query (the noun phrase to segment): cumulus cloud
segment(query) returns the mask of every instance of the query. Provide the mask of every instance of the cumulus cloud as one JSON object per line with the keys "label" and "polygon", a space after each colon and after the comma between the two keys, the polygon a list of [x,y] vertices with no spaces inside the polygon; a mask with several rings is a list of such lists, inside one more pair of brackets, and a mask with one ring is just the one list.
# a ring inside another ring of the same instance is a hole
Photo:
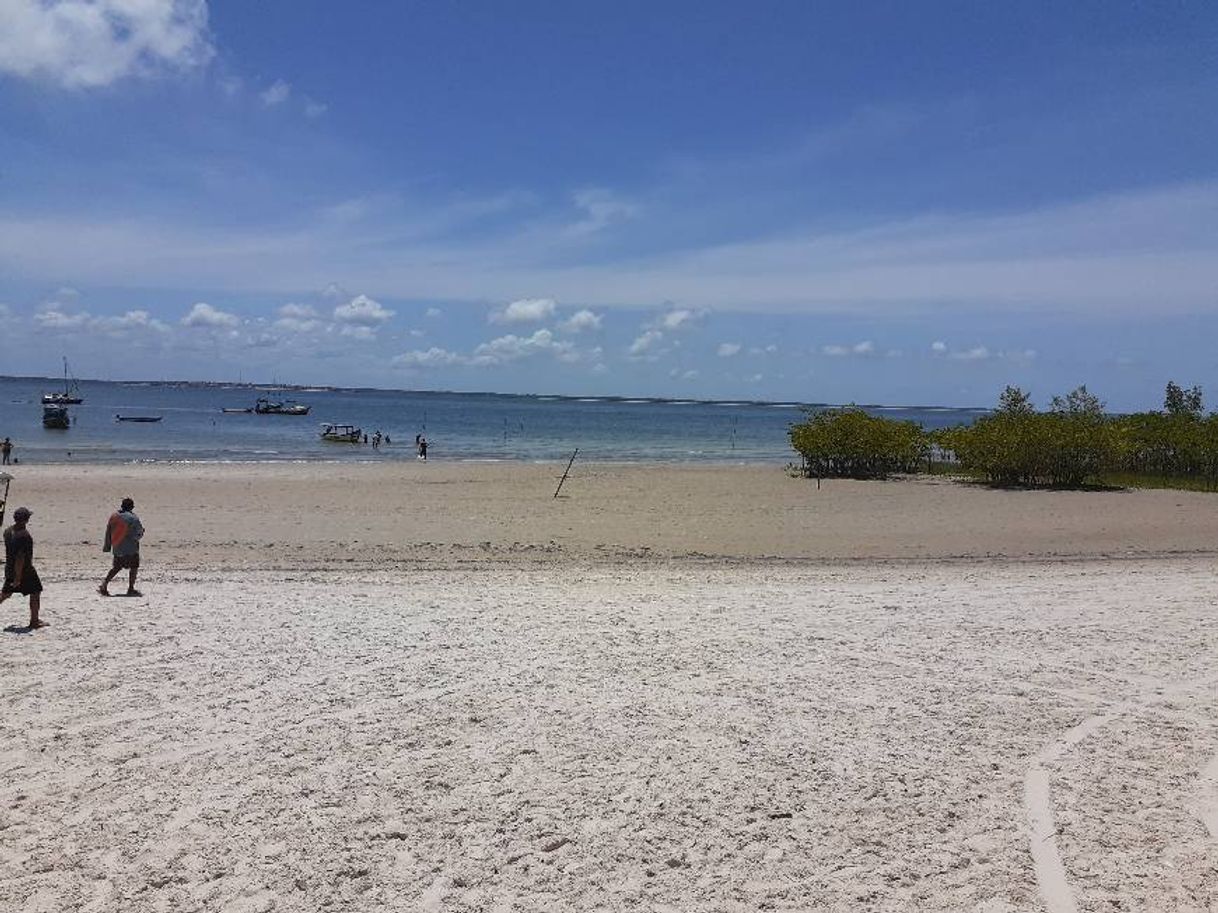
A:
{"label": "cumulus cloud", "polygon": [[321,116],[327,112],[329,107],[327,104],[322,103],[306,98],[304,109],[306,116],[312,118],[316,118]]}
{"label": "cumulus cloud", "polygon": [[275,326],[282,330],[297,333],[306,333],[319,329],[323,324],[317,311],[312,306],[293,303],[288,303],[278,309],[279,318],[275,322]]}
{"label": "cumulus cloud", "polygon": [[439,347],[432,347],[426,350],[419,350],[409,351],[395,357],[393,361],[395,365],[408,368],[418,368],[439,367],[460,364],[466,360],[464,356]]}
{"label": "cumulus cloud", "polygon": [[663,334],[657,330],[649,329],[640,334],[632,343],[628,350],[628,354],[633,357],[641,357],[647,355],[653,351],[663,338]]}
{"label": "cumulus cloud", "polygon": [[438,318],[442,315],[442,311],[435,307],[429,307],[425,313],[425,317],[433,319]]}
{"label": "cumulus cloud", "polygon": [[546,329],[539,329],[530,336],[525,337],[509,334],[492,340],[476,347],[470,360],[474,365],[497,365],[519,360],[542,353],[551,353],[561,361],[570,362],[580,359],[572,343],[556,341],[552,332]]}
{"label": "cumulus cloud", "polygon": [[68,89],[106,86],[125,77],[149,75],[163,69],[188,69],[206,64],[215,53],[207,30],[208,10],[206,0],[6,0],[0,4],[0,71],[26,79],[44,80]]}
{"label": "cumulus cloud", "polygon": [[941,341],[934,341],[931,345],[931,349],[933,353],[941,355],[947,352],[948,348],[945,342]]}
{"label": "cumulus cloud", "polygon": [[200,302],[195,304],[181,322],[186,327],[221,329],[234,329],[240,324],[240,318],[233,314],[216,308],[206,303]]}
{"label": "cumulus cloud", "polygon": [[52,303],[36,313],[33,318],[35,323],[44,330],[59,332],[73,332],[102,333],[112,336],[120,337],[134,332],[147,331],[159,333],[168,332],[169,327],[145,310],[129,310],[120,315],[112,316],[95,316],[86,311],[68,312],[58,303]]}
{"label": "cumulus cloud", "polygon": [[597,331],[601,329],[602,317],[587,309],[581,309],[560,324],[560,329],[572,334],[588,331]]}
{"label": "cumulus cloud", "polygon": [[741,351],[742,347],[739,343],[725,343],[718,345],[717,353],[719,357],[728,358],[735,356]]}
{"label": "cumulus cloud", "polygon": [[290,97],[291,91],[291,85],[282,79],[278,79],[260,93],[259,97],[264,105],[268,107],[278,106],[286,101]]}
{"label": "cumulus cloud", "polygon": [[700,312],[685,308],[674,308],[661,315],[657,320],[655,326],[660,329],[672,331],[683,329],[693,325],[701,316]]}
{"label": "cumulus cloud", "polygon": [[384,307],[378,302],[365,295],[360,294],[345,303],[335,307],[333,314],[335,320],[342,324],[372,328],[382,325],[392,318],[395,312]]}
{"label": "cumulus cloud", "polygon": [[759,346],[749,347],[748,354],[755,356],[765,354],[775,354],[778,350],[778,346],[775,344],[769,344],[763,347]]}
{"label": "cumulus cloud", "polygon": [[50,330],[68,330],[77,329],[87,325],[91,317],[87,312],[67,313],[60,310],[56,307],[52,307],[41,311],[34,315],[34,320],[40,327]]}
{"label": "cumulus cloud", "polygon": [[556,308],[556,302],[549,298],[518,299],[510,303],[503,309],[492,313],[490,318],[492,322],[501,323],[517,323],[540,322],[553,316]]}

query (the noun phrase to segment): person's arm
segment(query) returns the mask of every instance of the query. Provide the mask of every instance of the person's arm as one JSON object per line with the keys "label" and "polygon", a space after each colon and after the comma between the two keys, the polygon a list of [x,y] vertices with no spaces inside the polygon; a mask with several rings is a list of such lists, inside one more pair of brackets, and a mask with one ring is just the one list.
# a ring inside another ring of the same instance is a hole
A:
{"label": "person's arm", "polygon": [[144,528],[139,518],[134,515],[132,515],[134,522],[129,526],[128,535],[134,538],[135,541],[139,541],[144,534]]}
{"label": "person's arm", "polygon": [[12,585],[15,589],[19,589],[22,583],[24,573],[29,561],[30,546],[25,538],[23,537],[16,542],[16,552],[13,565]]}

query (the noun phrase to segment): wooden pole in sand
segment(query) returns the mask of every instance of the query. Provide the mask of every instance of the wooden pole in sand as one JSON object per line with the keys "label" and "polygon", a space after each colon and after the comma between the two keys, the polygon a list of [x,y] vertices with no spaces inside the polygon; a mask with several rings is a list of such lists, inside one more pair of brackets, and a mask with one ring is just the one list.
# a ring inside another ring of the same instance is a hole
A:
{"label": "wooden pole in sand", "polygon": [[573,452],[573,453],[565,470],[559,482],[553,497],[557,498],[563,484],[568,476],[571,467],[578,452],[578,447]]}

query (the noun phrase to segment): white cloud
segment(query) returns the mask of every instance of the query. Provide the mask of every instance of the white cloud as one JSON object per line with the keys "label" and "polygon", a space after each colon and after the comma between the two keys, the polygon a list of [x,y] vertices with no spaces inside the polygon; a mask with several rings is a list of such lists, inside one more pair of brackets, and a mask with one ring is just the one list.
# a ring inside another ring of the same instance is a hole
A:
{"label": "white cloud", "polygon": [[585,235],[597,232],[615,223],[633,218],[638,214],[639,207],[635,204],[620,198],[613,192],[604,188],[587,188],[574,192],[572,199],[573,203],[583,214],[581,220],[567,227],[567,233],[573,235]]}
{"label": "white cloud", "polygon": [[53,330],[68,330],[80,328],[87,325],[90,320],[90,316],[87,312],[65,313],[54,306],[45,310],[40,311],[34,315],[34,321],[44,329]]}
{"label": "white cloud", "polygon": [[821,346],[822,354],[833,357],[858,356],[869,356],[875,354],[875,347],[873,342],[868,339],[852,345],[840,345],[834,344]]}
{"label": "white cloud", "polygon": [[329,107],[327,104],[314,101],[314,100],[306,98],[304,109],[306,116],[312,118],[316,118],[321,116],[327,112]]}
{"label": "white cloud", "polygon": [[288,99],[291,93],[291,85],[282,79],[278,79],[260,93],[259,97],[265,106],[270,107],[280,105]]}
{"label": "white cloud", "polygon": [[560,329],[570,333],[579,333],[587,331],[596,331],[601,329],[602,317],[587,309],[581,309],[560,324]]}
{"label": "white cloud", "polygon": [[378,302],[361,293],[348,302],[335,307],[333,314],[335,320],[341,323],[372,328],[384,324],[394,316],[395,312],[384,307]]}
{"label": "white cloud", "polygon": [[519,299],[508,304],[504,309],[492,313],[490,318],[492,322],[501,323],[516,323],[539,322],[552,317],[556,308],[556,302],[549,298],[534,298],[530,299]]}
{"label": "white cloud", "polygon": [[653,351],[656,346],[663,338],[663,334],[656,330],[650,329],[645,331],[636,338],[628,349],[628,354],[633,357],[643,356]]}
{"label": "white cloud", "polygon": [[764,347],[758,346],[749,347],[748,354],[755,356],[765,354],[775,354],[778,350],[778,346],[775,344],[769,344]]}
{"label": "white cloud", "polygon": [[551,353],[561,360],[567,362],[577,361],[579,357],[572,343],[555,341],[552,332],[546,329],[540,329],[527,338],[509,334],[492,340],[476,347],[470,360],[473,365],[497,365],[519,360],[544,352]]}
{"label": "white cloud", "polygon": [[240,323],[240,319],[234,314],[220,310],[206,303],[200,302],[193,305],[189,313],[180,321],[184,326],[220,329],[231,329],[237,327]]}
{"label": "white cloud", "polygon": [[764,375],[761,373],[756,373],[752,375],[745,378],[746,382],[753,383],[760,383],[764,379]]}
{"label": "white cloud", "polygon": [[320,316],[314,308],[308,305],[289,303],[282,306],[278,309],[279,318],[275,322],[275,326],[279,329],[294,333],[308,333],[321,328],[324,324],[319,318]]}
{"label": "white cloud", "polygon": [[934,341],[931,345],[932,352],[936,354],[941,355],[947,352],[948,348],[945,342],[941,341]]}
{"label": "white cloud", "polygon": [[992,354],[988,347],[981,345],[966,350],[951,352],[949,357],[957,360],[970,361],[985,360],[991,358]]}
{"label": "white cloud", "polygon": [[426,350],[416,350],[406,352],[394,358],[393,363],[401,367],[412,368],[439,367],[465,363],[465,359],[462,355],[437,347],[432,347]]}
{"label": "white cloud", "polygon": [[432,319],[438,318],[442,316],[442,312],[439,308],[433,307],[429,307],[425,313],[425,317]]}
{"label": "white cloud", "polygon": [[701,315],[696,311],[685,308],[675,308],[661,315],[656,322],[656,326],[662,329],[671,331],[685,328],[693,324]]}
{"label": "white cloud", "polygon": [[728,358],[736,355],[741,351],[742,347],[739,343],[725,343],[718,345],[717,353],[719,357]]}
{"label": "white cloud", "polygon": [[130,330],[152,330],[158,332],[168,332],[170,327],[162,321],[153,317],[146,309],[128,310],[122,315],[111,317],[101,317],[96,319],[96,324],[100,329],[120,332]]}
{"label": "white cloud", "polygon": [[26,79],[45,80],[65,88],[87,88],[105,86],[130,75],[148,75],[167,68],[183,70],[205,64],[215,54],[207,30],[208,12],[206,0],[4,0],[0,5],[0,70]]}
{"label": "white cloud", "polygon": [[374,327],[361,324],[348,324],[342,326],[339,331],[340,335],[346,337],[362,341],[370,341],[376,338],[376,331]]}

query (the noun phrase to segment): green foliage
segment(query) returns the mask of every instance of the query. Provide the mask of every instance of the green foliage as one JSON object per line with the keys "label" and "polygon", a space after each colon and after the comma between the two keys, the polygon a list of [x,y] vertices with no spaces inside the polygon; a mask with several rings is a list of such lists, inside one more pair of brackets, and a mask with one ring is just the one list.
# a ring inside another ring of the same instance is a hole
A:
{"label": "green foliage", "polygon": [[884,478],[894,472],[916,472],[928,456],[929,443],[920,425],[911,421],[898,421],[870,415],[858,407],[849,406],[809,414],[806,421],[791,425],[789,434],[792,446],[801,456],[803,476],[813,477]]}
{"label": "green foliage", "polygon": [[1194,385],[1190,390],[1185,390],[1170,380],[1166,385],[1164,403],[1164,410],[1171,416],[1190,416],[1194,418],[1199,418],[1203,415],[1202,392],[1201,387]]}
{"label": "green foliage", "polygon": [[997,412],[1008,415],[1026,415],[1034,412],[1034,407],[1032,403],[1030,393],[1024,391],[1018,387],[1008,385],[1000,395]]}
{"label": "green foliage", "polygon": [[1076,488],[1090,485],[1137,484],[1166,487],[1218,489],[1218,414],[1203,415],[1200,387],[1184,388],[1168,383],[1163,411],[1114,416],[1106,414],[1104,403],[1084,386],[1052,399],[1050,412],[1036,413],[1029,394],[1017,387],[1006,386],[993,413],[969,425],[925,433],[918,424],[874,417],[854,406],[812,414],[789,430],[792,445],[802,458],[801,473],[806,476],[828,477],[881,478],[895,472],[933,472],[949,464],[958,474],[999,485]]}
{"label": "green foliage", "polygon": [[1103,411],[1103,403],[1083,386],[1062,397],[1053,397],[1053,411],[1041,413],[1032,412],[1027,396],[1017,389],[1008,387],[1002,397],[999,410],[971,425],[947,430],[938,436],[937,442],[943,449],[954,453],[963,470],[995,484],[1032,486],[1075,487],[1098,481],[1101,474],[1115,465],[1118,451],[1118,440],[1112,421]]}

